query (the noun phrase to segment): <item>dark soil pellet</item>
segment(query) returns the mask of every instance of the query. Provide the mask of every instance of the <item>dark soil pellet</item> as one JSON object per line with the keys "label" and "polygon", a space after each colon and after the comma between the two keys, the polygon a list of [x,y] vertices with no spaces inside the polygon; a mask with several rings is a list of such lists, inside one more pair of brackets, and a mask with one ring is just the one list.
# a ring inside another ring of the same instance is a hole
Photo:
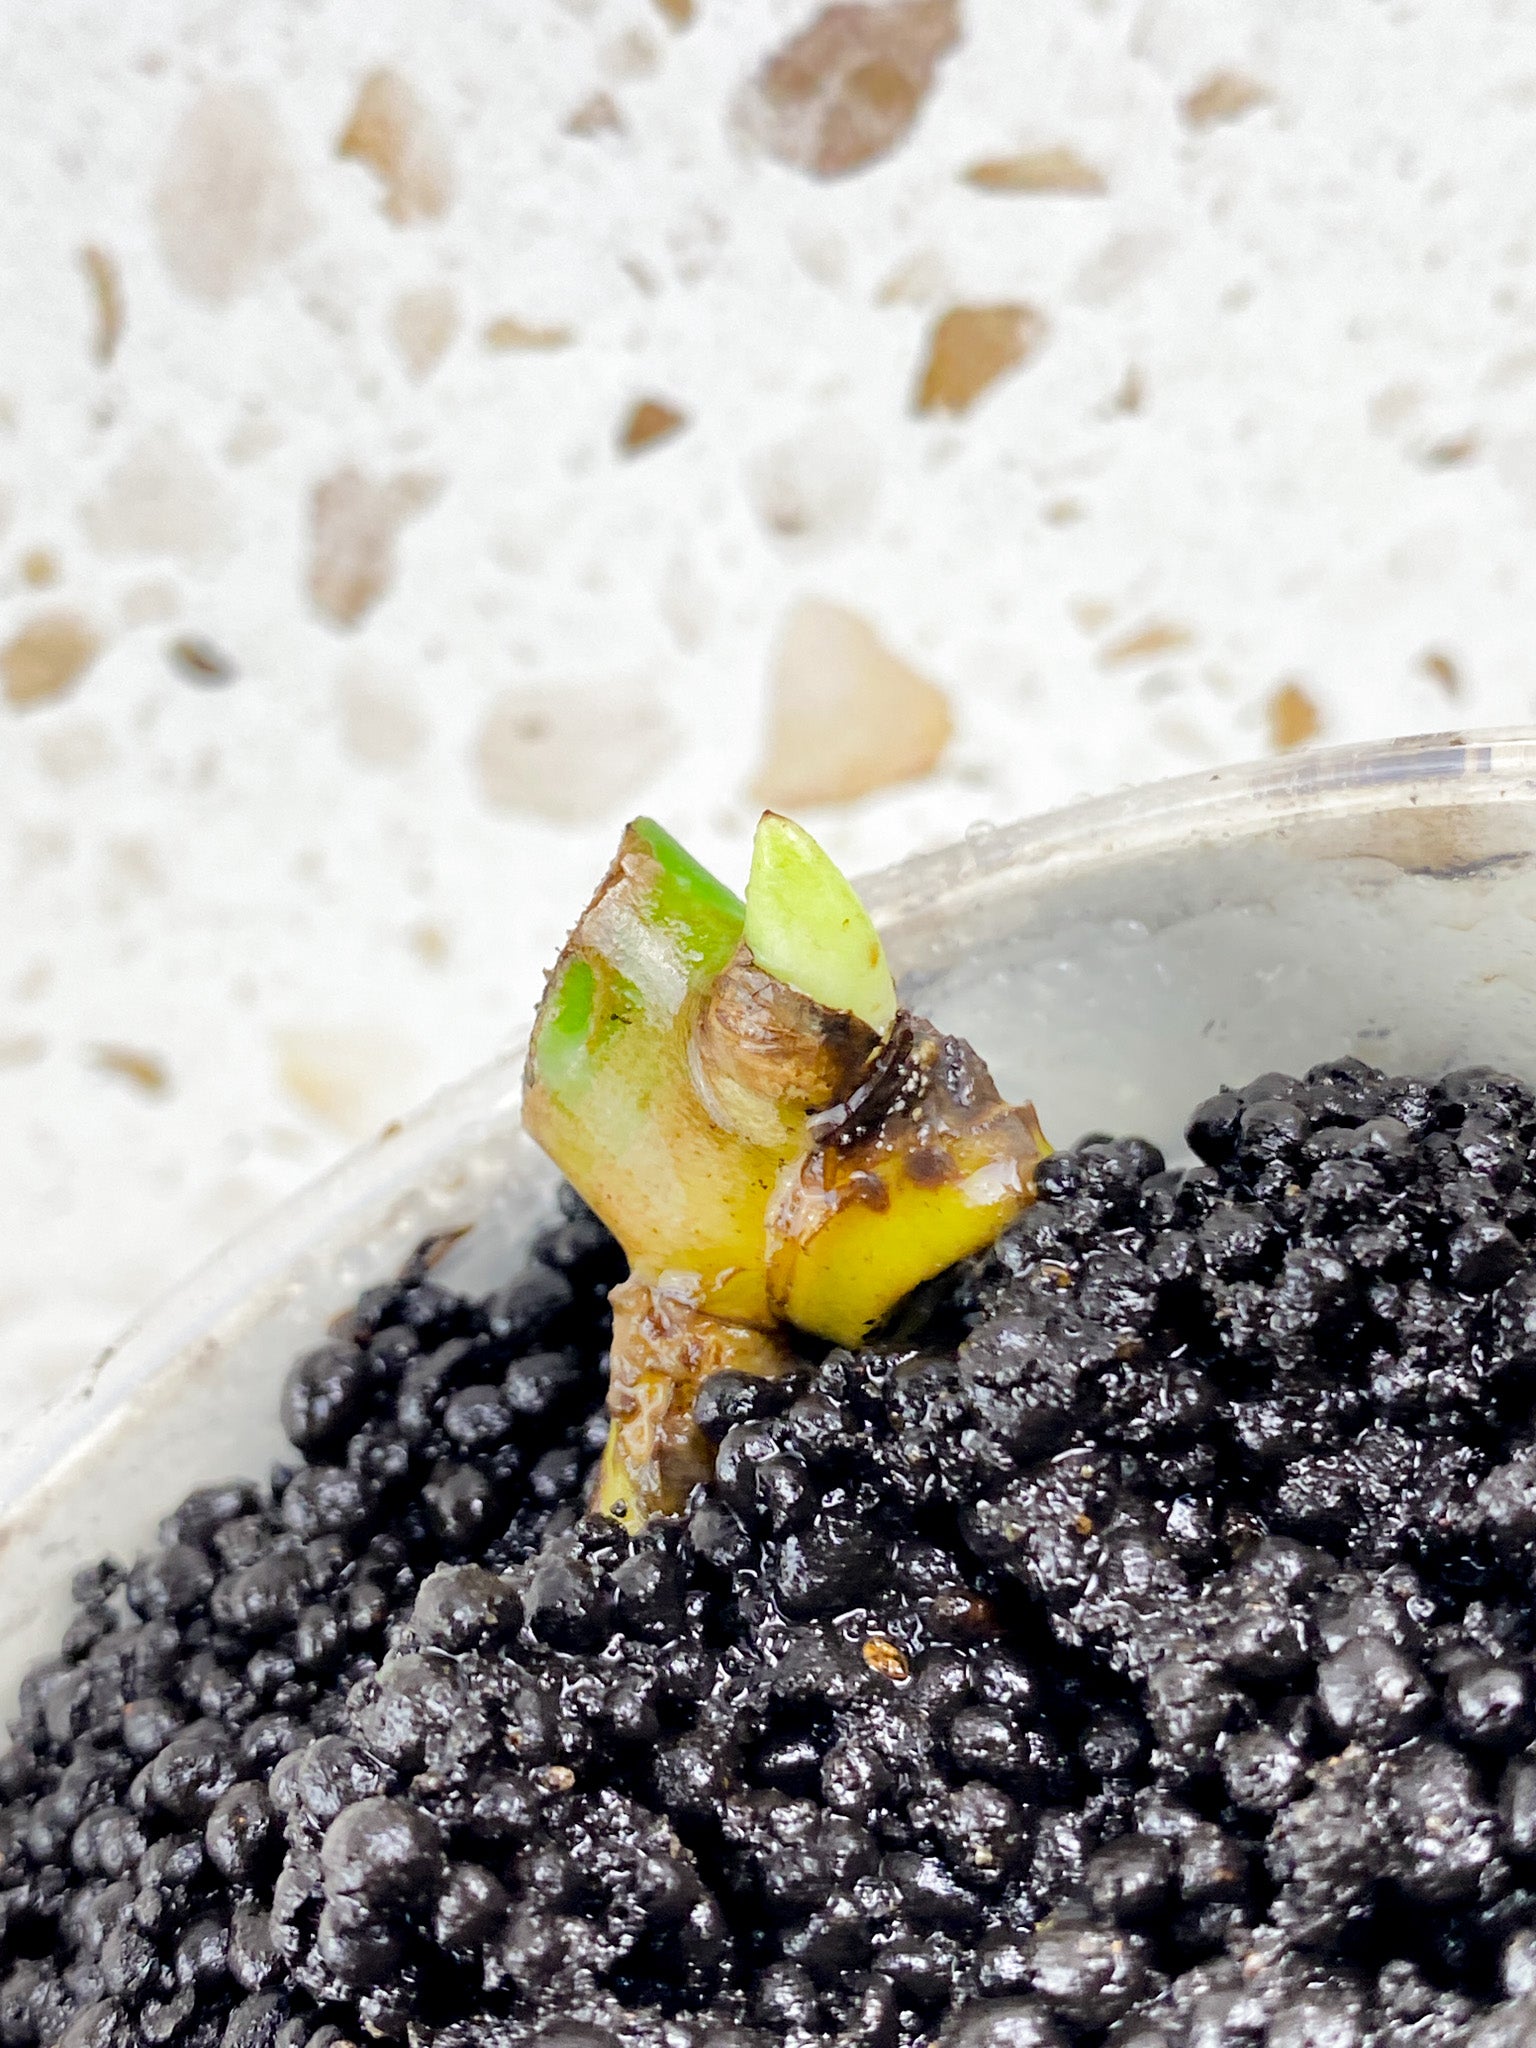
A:
{"label": "dark soil pellet", "polygon": [[269,1485],[210,1484],[167,1517],[151,1557],[81,1569],[62,1654],[29,1674],[0,1778],[0,2048],[342,2048],[369,2035],[441,2048],[806,2048],[904,2048],[1523,2048],[1536,2040],[1536,1100],[1515,1080],[1474,1068],[1428,1085],[1342,1062],[1220,1093],[1190,1119],[1196,1167],[1171,1173],[1148,1144],[1095,1138],[1044,1163],[1036,1208],[931,1294],[924,1335],[860,1353],[813,1354],[787,1383],[719,1376],[699,1401],[719,1470],[683,1515],[631,1537],[580,1512],[602,1425],[607,1288],[623,1274],[614,1244],[569,1192],[524,1272],[478,1303],[434,1282],[426,1253],[291,1370],[281,1412],[300,1459]]}

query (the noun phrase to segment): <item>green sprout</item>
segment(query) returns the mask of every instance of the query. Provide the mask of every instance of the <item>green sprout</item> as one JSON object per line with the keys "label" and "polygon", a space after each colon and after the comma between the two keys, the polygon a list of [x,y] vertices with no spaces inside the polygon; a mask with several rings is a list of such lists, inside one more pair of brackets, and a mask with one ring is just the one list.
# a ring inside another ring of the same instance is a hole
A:
{"label": "green sprout", "polygon": [[987,1243],[1033,1196],[1033,1170],[1046,1149],[1031,1107],[1005,1105],[972,1049],[899,1008],[885,948],[851,886],[803,827],[768,812],[758,827],[744,904],[651,820],[636,820],[550,975],[533,1031],[525,1077],[525,1125],[623,1245],[631,1277],[613,1292],[609,1438],[592,1507],[636,1527],[654,1512],[675,1512],[709,1469],[709,1449],[691,1420],[701,1380],[722,1368],[774,1375],[794,1368],[796,1334],[858,1345],[912,1289]]}

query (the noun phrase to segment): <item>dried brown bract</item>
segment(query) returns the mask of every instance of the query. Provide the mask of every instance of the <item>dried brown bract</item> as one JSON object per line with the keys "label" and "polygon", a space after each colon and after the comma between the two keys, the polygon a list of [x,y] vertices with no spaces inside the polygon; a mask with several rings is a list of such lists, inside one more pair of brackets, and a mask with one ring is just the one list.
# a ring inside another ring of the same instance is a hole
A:
{"label": "dried brown bract", "polygon": [[[715,980],[695,1022],[692,1050],[693,1072],[700,1091],[722,1124],[768,1142],[782,1133],[781,1106],[795,1113],[820,1111],[850,1096],[878,1046],[879,1036],[867,1023],[845,1011],[834,1011],[758,968],[745,946]],[[773,1127],[763,1133],[763,1107]],[[753,1106],[744,1120],[743,1104]]]}
{"label": "dried brown bract", "polygon": [[716,1317],[656,1285],[631,1277],[609,1292],[614,1323],[608,1403],[612,1429],[610,1453],[660,1513],[680,1511],[693,1486],[708,1477],[713,1467],[712,1449],[693,1421],[693,1402],[699,1386],[716,1372],[733,1371],[757,1377],[782,1377],[798,1363],[792,1347],[778,1335]]}

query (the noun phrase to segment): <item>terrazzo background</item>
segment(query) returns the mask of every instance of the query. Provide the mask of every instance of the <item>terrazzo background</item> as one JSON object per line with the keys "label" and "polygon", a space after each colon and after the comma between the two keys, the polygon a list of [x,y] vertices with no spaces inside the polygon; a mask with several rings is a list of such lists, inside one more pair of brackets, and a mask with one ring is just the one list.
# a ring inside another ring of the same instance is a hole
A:
{"label": "terrazzo background", "polygon": [[[480,0],[9,5],[0,18],[0,1397],[57,1399],[130,1313],[302,1179],[514,1034],[624,815],[645,807],[739,879],[771,720],[775,648],[806,598],[854,611],[894,659],[860,687],[946,697],[955,732],[934,772],[805,815],[853,870],[1079,793],[1293,744],[1536,715],[1536,641],[1529,604],[1536,496],[1536,28],[1519,2],[970,0],[908,135],[861,171],[822,178],[767,154],[743,91],[817,9],[796,0]],[[955,307],[1008,308],[1022,358],[958,413],[914,409],[938,320]],[[1076,190],[993,190],[964,174],[1019,157]],[[855,784],[901,767],[818,735]],[[626,451],[641,400],[682,421]]]}

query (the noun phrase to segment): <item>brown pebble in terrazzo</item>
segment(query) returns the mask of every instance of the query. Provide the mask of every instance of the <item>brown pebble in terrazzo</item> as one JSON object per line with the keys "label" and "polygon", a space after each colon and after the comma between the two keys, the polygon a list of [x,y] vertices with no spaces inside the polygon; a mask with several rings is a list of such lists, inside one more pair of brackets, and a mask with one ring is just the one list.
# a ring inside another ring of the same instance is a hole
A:
{"label": "brown pebble in terrazzo", "polygon": [[46,1057],[47,1041],[39,1034],[19,1034],[0,1037],[0,1068],[15,1068],[36,1064]]}
{"label": "brown pebble in terrazzo", "polygon": [[431,285],[401,293],[395,300],[389,316],[389,334],[409,375],[418,381],[427,377],[443,358],[458,332],[459,315],[456,297],[448,285]]}
{"label": "brown pebble in terrazzo", "polygon": [[153,199],[153,210],[162,257],[174,280],[191,295],[213,305],[223,305],[254,284],[266,267],[295,248],[309,223],[279,123],[267,96],[254,87],[230,85],[209,88],[188,108],[174,134]]}
{"label": "brown pebble in terrazzo", "polygon": [[573,137],[589,139],[605,135],[618,135],[624,133],[624,122],[618,106],[609,93],[599,90],[580,103],[563,123],[565,133]]}
{"label": "brown pebble in terrazzo", "polygon": [[494,810],[529,814],[562,824],[577,824],[614,815],[633,799],[670,755],[674,734],[663,710],[648,690],[636,685],[553,684],[511,687],[493,700],[474,745],[473,764],[482,800]]}
{"label": "brown pebble in terrazzo", "polygon": [[339,157],[363,164],[377,176],[384,188],[382,206],[387,218],[399,225],[441,217],[447,210],[453,194],[453,176],[446,138],[436,119],[410,83],[393,69],[381,68],[370,72],[362,83],[350,117],[335,146]]}
{"label": "brown pebble in terrazzo", "polygon": [[962,173],[965,182],[982,191],[1007,194],[1064,194],[1090,196],[1103,194],[1108,188],[1104,176],[1069,146],[1056,146],[978,161]]}
{"label": "brown pebble in terrazzo", "polygon": [[61,566],[57,555],[49,548],[40,546],[26,550],[18,562],[18,573],[23,583],[32,588],[39,589],[51,587],[60,580]]}
{"label": "brown pebble in terrazzo", "polygon": [[826,8],[766,60],[743,97],[742,116],[748,130],[770,154],[793,167],[826,177],[855,171],[892,151],[908,134],[933,83],[939,61],[960,38],[961,22],[958,0],[884,0],[884,5],[843,0]]}
{"label": "brown pebble in terrazzo", "polygon": [[1199,129],[1234,120],[1267,101],[1269,97],[1267,90],[1255,80],[1235,70],[1220,69],[1208,76],[1187,94],[1181,104],[1182,117],[1190,127]]}
{"label": "brown pebble in terrazzo", "polygon": [[316,486],[311,503],[312,549],[308,581],[309,594],[318,611],[337,625],[354,626],[385,594],[394,580],[396,539],[405,521],[432,500],[438,487],[435,479],[410,473],[385,480],[372,479],[349,465]]}
{"label": "brown pebble in terrazzo", "polygon": [[917,412],[965,413],[998,378],[1023,364],[1038,350],[1047,330],[1043,315],[1024,303],[956,307],[943,314],[932,332],[914,403]]}
{"label": "brown pebble in terrazzo", "polygon": [[818,416],[793,436],[763,451],[748,464],[747,482],[756,515],[777,540],[806,550],[847,537],[866,525],[878,492],[878,450],[851,424],[836,417]]}
{"label": "brown pebble in terrazzo", "polygon": [[694,0],[653,0],[657,10],[672,28],[680,30],[687,27],[692,23],[695,13]]}
{"label": "brown pebble in terrazzo", "polygon": [[80,261],[92,299],[94,315],[94,328],[91,346],[92,358],[103,367],[111,364],[123,332],[125,311],[120,273],[116,262],[109,252],[96,245],[86,245],[80,252]]}
{"label": "brown pebble in terrazzo", "polygon": [[485,346],[493,352],[532,351],[548,351],[568,347],[575,338],[571,329],[559,326],[528,323],[513,316],[503,316],[489,322],[482,333]]}
{"label": "brown pebble in terrazzo", "polygon": [[621,451],[627,454],[635,454],[675,435],[687,424],[687,415],[665,401],[645,397],[634,404],[621,427],[618,438]]}
{"label": "brown pebble in terrazzo", "polygon": [[125,1081],[140,1092],[152,1096],[164,1094],[169,1089],[170,1077],[164,1060],[154,1052],[122,1044],[102,1043],[91,1048],[88,1056],[91,1065],[99,1071]]}
{"label": "brown pebble in terrazzo", "polygon": [[449,957],[450,945],[448,936],[441,926],[431,922],[424,922],[413,926],[406,932],[406,941],[410,949],[423,964],[433,968],[442,966]]}
{"label": "brown pebble in terrazzo", "polygon": [[1462,687],[1461,671],[1458,665],[1450,655],[1439,649],[1428,649],[1419,656],[1419,664],[1423,671],[1443,689],[1448,696],[1454,698],[1460,695]]}
{"label": "brown pebble in terrazzo", "polygon": [[843,607],[817,598],[798,603],[785,622],[772,662],[766,754],[752,789],[755,799],[775,810],[847,801],[884,787],[925,776],[936,765],[952,733],[952,717],[945,693],[889,650],[864,618]]}
{"label": "brown pebble in terrazzo", "polygon": [[0,648],[0,677],[6,702],[21,709],[61,697],[77,683],[101,651],[101,638],[87,620],[72,611],[56,610],[35,615]]}
{"label": "brown pebble in terrazzo", "polygon": [[166,655],[171,664],[190,681],[203,686],[218,686],[234,680],[238,672],[232,659],[212,641],[199,634],[185,634],[167,644]]}
{"label": "brown pebble in terrazzo", "polygon": [[1313,698],[1298,681],[1288,680],[1276,687],[1267,700],[1265,710],[1270,745],[1274,751],[1288,751],[1305,745],[1317,736],[1321,729],[1321,715]]}
{"label": "brown pebble in terrazzo", "polygon": [[1153,658],[1182,650],[1192,645],[1194,636],[1189,628],[1177,622],[1164,620],[1152,620],[1114,639],[1101,650],[1099,658],[1102,663],[1113,666]]}
{"label": "brown pebble in terrazzo", "polygon": [[1427,467],[1438,468],[1457,467],[1471,460],[1479,452],[1480,438],[1473,430],[1438,439],[1423,449],[1420,458]]}

